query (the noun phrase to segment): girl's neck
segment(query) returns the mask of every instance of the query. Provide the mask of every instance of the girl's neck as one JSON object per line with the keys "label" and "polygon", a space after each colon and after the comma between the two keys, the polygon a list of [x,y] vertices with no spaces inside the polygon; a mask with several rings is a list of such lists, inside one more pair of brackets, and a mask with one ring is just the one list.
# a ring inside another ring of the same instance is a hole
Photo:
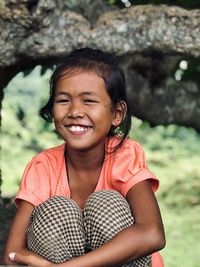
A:
{"label": "girl's neck", "polygon": [[66,154],[65,154],[67,161],[67,163],[69,166],[70,164],[73,169],[85,171],[83,170],[94,170],[102,166],[104,159],[105,153],[105,149],[104,145],[99,148],[88,151],[74,151],[67,148],[66,149]]}

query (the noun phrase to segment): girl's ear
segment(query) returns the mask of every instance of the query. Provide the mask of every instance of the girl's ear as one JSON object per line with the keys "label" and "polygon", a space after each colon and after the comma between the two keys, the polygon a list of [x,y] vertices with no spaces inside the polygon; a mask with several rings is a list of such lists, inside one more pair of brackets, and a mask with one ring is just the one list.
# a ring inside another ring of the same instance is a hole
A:
{"label": "girl's ear", "polygon": [[126,117],[127,107],[126,103],[123,101],[121,101],[116,104],[116,105],[113,109],[113,120],[112,125],[116,127],[118,127],[125,118]]}

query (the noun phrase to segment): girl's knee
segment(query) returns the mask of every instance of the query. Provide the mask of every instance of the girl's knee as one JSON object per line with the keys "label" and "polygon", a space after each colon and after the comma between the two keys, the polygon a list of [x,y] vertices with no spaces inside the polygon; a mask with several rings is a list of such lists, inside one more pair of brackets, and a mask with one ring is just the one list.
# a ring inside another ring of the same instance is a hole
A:
{"label": "girl's knee", "polygon": [[41,204],[35,207],[31,216],[30,225],[27,234],[27,244],[29,249],[44,257],[53,262],[58,263],[76,256],[80,256],[84,253],[85,235],[83,221],[83,217],[80,209],[76,203],[72,200],[68,198],[62,197],[54,197],[49,199]]}
{"label": "girl's knee", "polygon": [[125,228],[133,224],[134,223],[134,219],[131,212],[129,205],[125,198],[119,193],[113,190],[105,190],[101,191],[98,191],[92,194],[87,201],[85,206],[84,213],[84,222],[88,241],[92,249],[94,249],[100,246],[108,241],[120,231]]}
{"label": "girl's knee", "polygon": [[89,212],[89,214],[95,213],[101,215],[99,216],[103,216],[109,213],[116,214],[116,217],[120,215],[125,218],[131,218],[131,223],[133,223],[134,219],[130,209],[130,207],[127,201],[118,191],[112,190],[100,190],[102,191],[97,191],[92,194],[91,195],[88,199],[85,206],[85,211],[83,212]]}
{"label": "girl's knee", "polygon": [[58,224],[60,225],[63,224],[61,223],[66,224],[70,217],[70,220],[82,220],[82,214],[80,209],[76,203],[71,199],[61,196],[57,196],[55,197],[49,198],[49,199],[34,208],[30,218],[30,223],[33,224],[37,222],[37,220],[40,224],[45,225],[46,223],[50,224],[54,226]]}
{"label": "girl's knee", "polygon": [[103,200],[110,200],[115,199],[120,201],[121,200],[123,201],[124,198],[123,197],[118,191],[112,190],[99,190],[101,191],[96,191],[91,194],[86,203],[89,202],[95,201],[96,202],[101,202]]}

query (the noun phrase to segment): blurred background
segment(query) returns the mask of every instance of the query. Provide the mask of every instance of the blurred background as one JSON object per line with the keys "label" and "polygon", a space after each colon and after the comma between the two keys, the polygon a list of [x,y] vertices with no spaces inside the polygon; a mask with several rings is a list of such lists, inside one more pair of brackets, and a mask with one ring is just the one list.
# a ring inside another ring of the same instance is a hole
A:
{"label": "blurred background", "polygon": [[[198,128],[191,125],[182,126],[175,123],[167,123],[168,125],[159,125],[140,118],[138,118],[143,116],[133,116],[130,137],[140,142],[143,146],[149,167],[156,175],[160,180],[160,190],[156,193],[158,199],[162,214],[166,232],[167,244],[165,249],[161,253],[163,257],[166,267],[200,267],[200,261],[200,167],[200,136]],[[6,218],[5,211],[13,197],[17,192],[22,174],[26,165],[34,155],[44,149],[61,144],[62,140],[55,134],[53,125],[46,122],[39,117],[38,113],[43,104],[45,104],[49,93],[49,80],[53,68],[53,64],[38,65],[18,73],[8,84],[4,89],[4,95],[2,103],[1,116],[1,170],[2,176],[1,193],[4,207],[1,211],[0,216],[0,220],[6,225],[14,213],[14,209]],[[200,79],[200,64],[198,59],[182,55],[173,58],[173,65],[168,73],[167,79],[181,86],[190,82],[195,83],[199,91]],[[157,5],[161,4],[176,5],[187,9],[200,8],[200,1],[161,1],[157,0],[153,1],[143,1],[109,0],[105,4],[121,9],[129,8],[134,5],[141,4],[141,5],[150,4]],[[0,252],[2,251],[4,238],[0,237]],[[126,59],[122,58],[121,62],[124,69],[126,65]],[[129,81],[131,72],[125,70]],[[162,73],[158,72],[156,77],[160,77]],[[0,229],[0,236],[4,228]],[[153,75],[154,70],[149,74]]]}

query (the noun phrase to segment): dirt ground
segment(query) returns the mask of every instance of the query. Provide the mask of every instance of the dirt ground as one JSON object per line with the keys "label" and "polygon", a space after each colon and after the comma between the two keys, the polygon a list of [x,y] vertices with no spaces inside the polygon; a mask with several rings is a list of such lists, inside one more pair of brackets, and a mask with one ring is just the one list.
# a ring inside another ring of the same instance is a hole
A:
{"label": "dirt ground", "polygon": [[0,263],[2,263],[2,255],[9,229],[10,229],[11,223],[16,211],[16,208],[13,203],[12,204],[10,199],[4,199],[0,198]]}

